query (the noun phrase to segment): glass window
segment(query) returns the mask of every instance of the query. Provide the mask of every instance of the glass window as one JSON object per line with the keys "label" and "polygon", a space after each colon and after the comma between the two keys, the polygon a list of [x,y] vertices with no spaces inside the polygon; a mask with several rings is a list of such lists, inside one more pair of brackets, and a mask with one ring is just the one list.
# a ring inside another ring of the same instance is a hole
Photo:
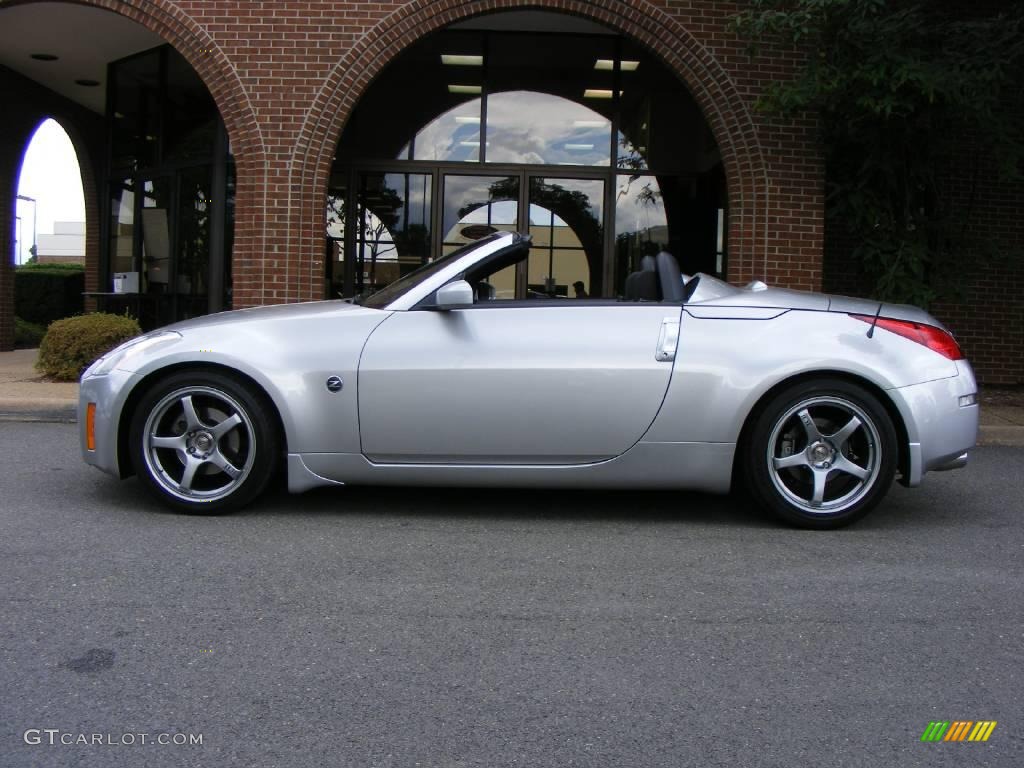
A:
{"label": "glass window", "polygon": [[442,249],[445,254],[496,231],[514,231],[518,229],[519,176],[478,176],[449,174],[444,177],[443,210],[443,234]]}
{"label": "glass window", "polygon": [[604,247],[603,216],[605,183],[601,180],[561,178],[535,178],[530,180],[530,230],[532,242],[527,278],[527,296],[540,296],[582,298],[601,295]]}
{"label": "glass window", "polygon": [[[360,175],[360,184],[354,236],[351,248],[356,260],[355,280],[357,294],[376,291],[424,264],[430,256],[431,226],[431,178],[430,174],[392,173],[365,173]],[[344,237],[344,213],[338,219],[340,226],[340,239]]]}
{"label": "glass window", "polygon": [[650,53],[627,40],[621,42],[621,56],[617,61],[619,84],[621,93],[617,167],[622,170],[652,170],[660,174],[692,175],[707,169],[718,162],[718,152],[712,136],[697,105],[678,78]]}
{"label": "glass window", "polygon": [[488,162],[501,163],[606,166],[610,163],[611,120],[583,105],[562,97],[531,91],[512,91],[492,94],[488,96],[486,137]]}
{"label": "glass window", "polygon": [[475,162],[480,160],[481,122],[481,99],[474,99],[451,109],[417,132],[411,144],[404,148],[400,156],[407,154],[416,160],[427,160],[461,162]]}
{"label": "glass window", "polygon": [[164,102],[162,157],[163,163],[176,163],[209,160],[214,144],[218,118],[218,111],[212,97],[202,81],[186,60],[171,48],[167,53],[167,71],[166,98]]}
{"label": "glass window", "polygon": [[348,193],[347,174],[334,173],[331,178],[328,191],[326,219],[327,227],[326,252],[326,262],[327,298],[338,298],[346,295],[345,284],[345,239]]}
{"label": "glass window", "polygon": [[210,173],[208,168],[193,168],[182,173],[179,180],[180,190],[176,240],[177,258],[174,281],[174,291],[179,297],[179,317],[189,317],[204,313],[207,308],[207,284],[209,264],[209,235],[211,196],[210,189]]}
{"label": "glass window", "polygon": [[[674,254],[686,272],[723,272],[726,268],[727,205],[724,172],[710,128],[680,78],[640,44],[595,27],[566,26],[570,19],[557,13],[531,12],[528,25],[496,12],[418,40],[382,72],[361,99],[340,140],[335,168],[384,168],[433,173],[438,197],[432,248],[441,255],[496,230],[529,230],[532,235],[531,257],[519,265],[509,265],[487,279],[488,298],[563,297],[611,297],[621,294],[626,275],[638,268],[641,256],[664,249]],[[377,218],[363,226],[391,228],[385,215],[367,204]],[[381,250],[390,242],[383,236],[367,240]],[[457,170],[440,163],[464,162]]]}
{"label": "glass window", "polygon": [[160,118],[161,64],[162,56],[161,49],[155,49],[122,61],[111,67],[113,91],[113,119],[111,123],[112,150],[111,157],[111,168],[127,170],[153,166],[157,161]]}
{"label": "glass window", "polygon": [[642,256],[657,254],[660,250],[670,250],[669,229],[664,198],[656,176],[630,176],[620,175],[617,181],[615,219],[615,262],[614,275],[616,295],[623,295],[626,276],[639,269]]}
{"label": "glass window", "polygon": [[[110,204],[110,233],[109,256],[111,273],[122,273],[134,271],[134,210],[135,202],[134,183],[132,179],[125,179],[111,185],[112,189]],[[111,290],[110,285],[102,290]]]}
{"label": "glass window", "polygon": [[172,178],[159,178],[143,182],[142,215],[142,254],[143,278],[140,282],[144,292],[165,294],[174,292],[171,287],[172,276],[170,230],[170,217],[173,182]]}

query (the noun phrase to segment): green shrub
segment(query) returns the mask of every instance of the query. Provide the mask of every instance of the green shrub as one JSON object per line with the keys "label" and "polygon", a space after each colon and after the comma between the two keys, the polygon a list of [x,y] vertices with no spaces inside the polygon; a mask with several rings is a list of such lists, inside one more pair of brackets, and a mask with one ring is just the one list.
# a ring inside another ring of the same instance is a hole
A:
{"label": "green shrub", "polygon": [[27,321],[45,326],[57,319],[79,314],[83,311],[84,269],[81,265],[61,264],[34,264],[18,267],[15,271],[15,314]]}
{"label": "green shrub", "polygon": [[40,352],[36,365],[37,369],[46,375],[62,381],[73,381],[78,379],[82,373],[92,362],[123,342],[142,333],[136,320],[130,317],[103,313],[93,313],[54,321],[49,327],[40,346]]}
{"label": "green shrub", "polygon": [[18,266],[18,269],[23,269],[27,271],[84,271],[84,264],[80,263],[66,262],[56,262],[52,263],[27,263]]}
{"label": "green shrub", "polygon": [[21,349],[38,347],[46,331],[45,326],[26,321],[16,315],[15,320],[15,337],[14,339],[15,347]]}

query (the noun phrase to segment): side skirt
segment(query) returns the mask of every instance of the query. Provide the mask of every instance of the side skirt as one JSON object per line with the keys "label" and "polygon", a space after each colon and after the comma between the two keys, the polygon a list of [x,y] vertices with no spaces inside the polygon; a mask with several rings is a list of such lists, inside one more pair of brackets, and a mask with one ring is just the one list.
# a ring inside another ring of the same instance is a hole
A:
{"label": "side skirt", "polygon": [[531,465],[375,464],[361,454],[290,454],[288,458],[289,490],[296,493],[318,486],[347,484],[476,487],[562,487],[676,489],[723,493],[730,489],[735,443],[650,443],[640,442],[623,455],[609,460],[583,465]]}

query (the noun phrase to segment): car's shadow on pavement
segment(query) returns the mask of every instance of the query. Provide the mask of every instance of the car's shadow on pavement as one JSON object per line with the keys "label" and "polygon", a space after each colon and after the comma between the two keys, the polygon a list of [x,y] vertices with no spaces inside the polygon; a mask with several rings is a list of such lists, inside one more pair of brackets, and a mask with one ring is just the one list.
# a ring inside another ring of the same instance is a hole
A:
{"label": "car's shadow on pavement", "polygon": [[320,488],[295,497],[280,488],[239,514],[247,516],[299,513],[306,515],[414,515],[422,519],[441,518],[518,521],[539,520],[624,521],[640,523],[687,522],[715,525],[774,527],[776,523],[749,501],[739,495],[722,496],[682,491],[552,489],[349,486],[342,488]]}
{"label": "car's shadow on pavement", "polygon": [[[710,527],[736,527],[761,530],[796,530],[761,509],[743,493],[716,495],[685,491],[414,487],[354,486],[315,489],[302,494],[291,495],[279,481],[251,505],[235,513],[213,519],[270,520],[294,515],[327,519],[357,515],[378,517],[383,521],[413,516],[424,521],[445,519],[513,521],[517,522],[553,520],[661,524],[672,523]],[[919,490],[909,491],[895,484],[879,508],[844,532],[874,533],[948,526],[953,521]],[[109,512],[175,517],[179,514],[161,505],[135,477],[123,481],[109,481],[115,487],[96,490]],[[211,519],[200,516],[180,516],[184,519]]]}

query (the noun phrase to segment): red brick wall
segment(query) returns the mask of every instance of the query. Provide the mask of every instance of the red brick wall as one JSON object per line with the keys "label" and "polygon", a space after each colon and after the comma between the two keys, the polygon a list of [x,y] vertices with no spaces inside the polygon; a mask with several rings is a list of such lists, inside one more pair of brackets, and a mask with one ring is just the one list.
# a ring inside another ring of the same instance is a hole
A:
{"label": "red brick wall", "polygon": [[959,279],[963,295],[957,299],[936,304],[932,311],[954,331],[982,381],[988,384],[1024,385],[1024,182],[1000,181],[995,159],[975,142],[964,141],[964,151],[948,162],[943,197],[954,211],[967,213],[967,233],[981,248],[976,262],[964,264]]}
{"label": "red brick wall", "polygon": [[[207,84],[224,117],[238,169],[234,258],[234,298],[236,306],[320,298],[322,288],[324,211],[327,170],[345,119],[374,74],[412,40],[444,25],[483,12],[527,7],[558,10],[600,21],[643,42],[678,72],[701,106],[719,142],[727,174],[730,202],[730,279],[767,278],[808,289],[819,285],[823,230],[821,164],[811,121],[778,122],[757,114],[751,106],[766,82],[792,66],[798,54],[785,50],[753,59],[726,26],[741,4],[725,2],[666,0],[425,0],[378,2],[319,0],[79,0],[126,15],[161,35],[190,61]],[[34,0],[0,0],[1,7]]]}

